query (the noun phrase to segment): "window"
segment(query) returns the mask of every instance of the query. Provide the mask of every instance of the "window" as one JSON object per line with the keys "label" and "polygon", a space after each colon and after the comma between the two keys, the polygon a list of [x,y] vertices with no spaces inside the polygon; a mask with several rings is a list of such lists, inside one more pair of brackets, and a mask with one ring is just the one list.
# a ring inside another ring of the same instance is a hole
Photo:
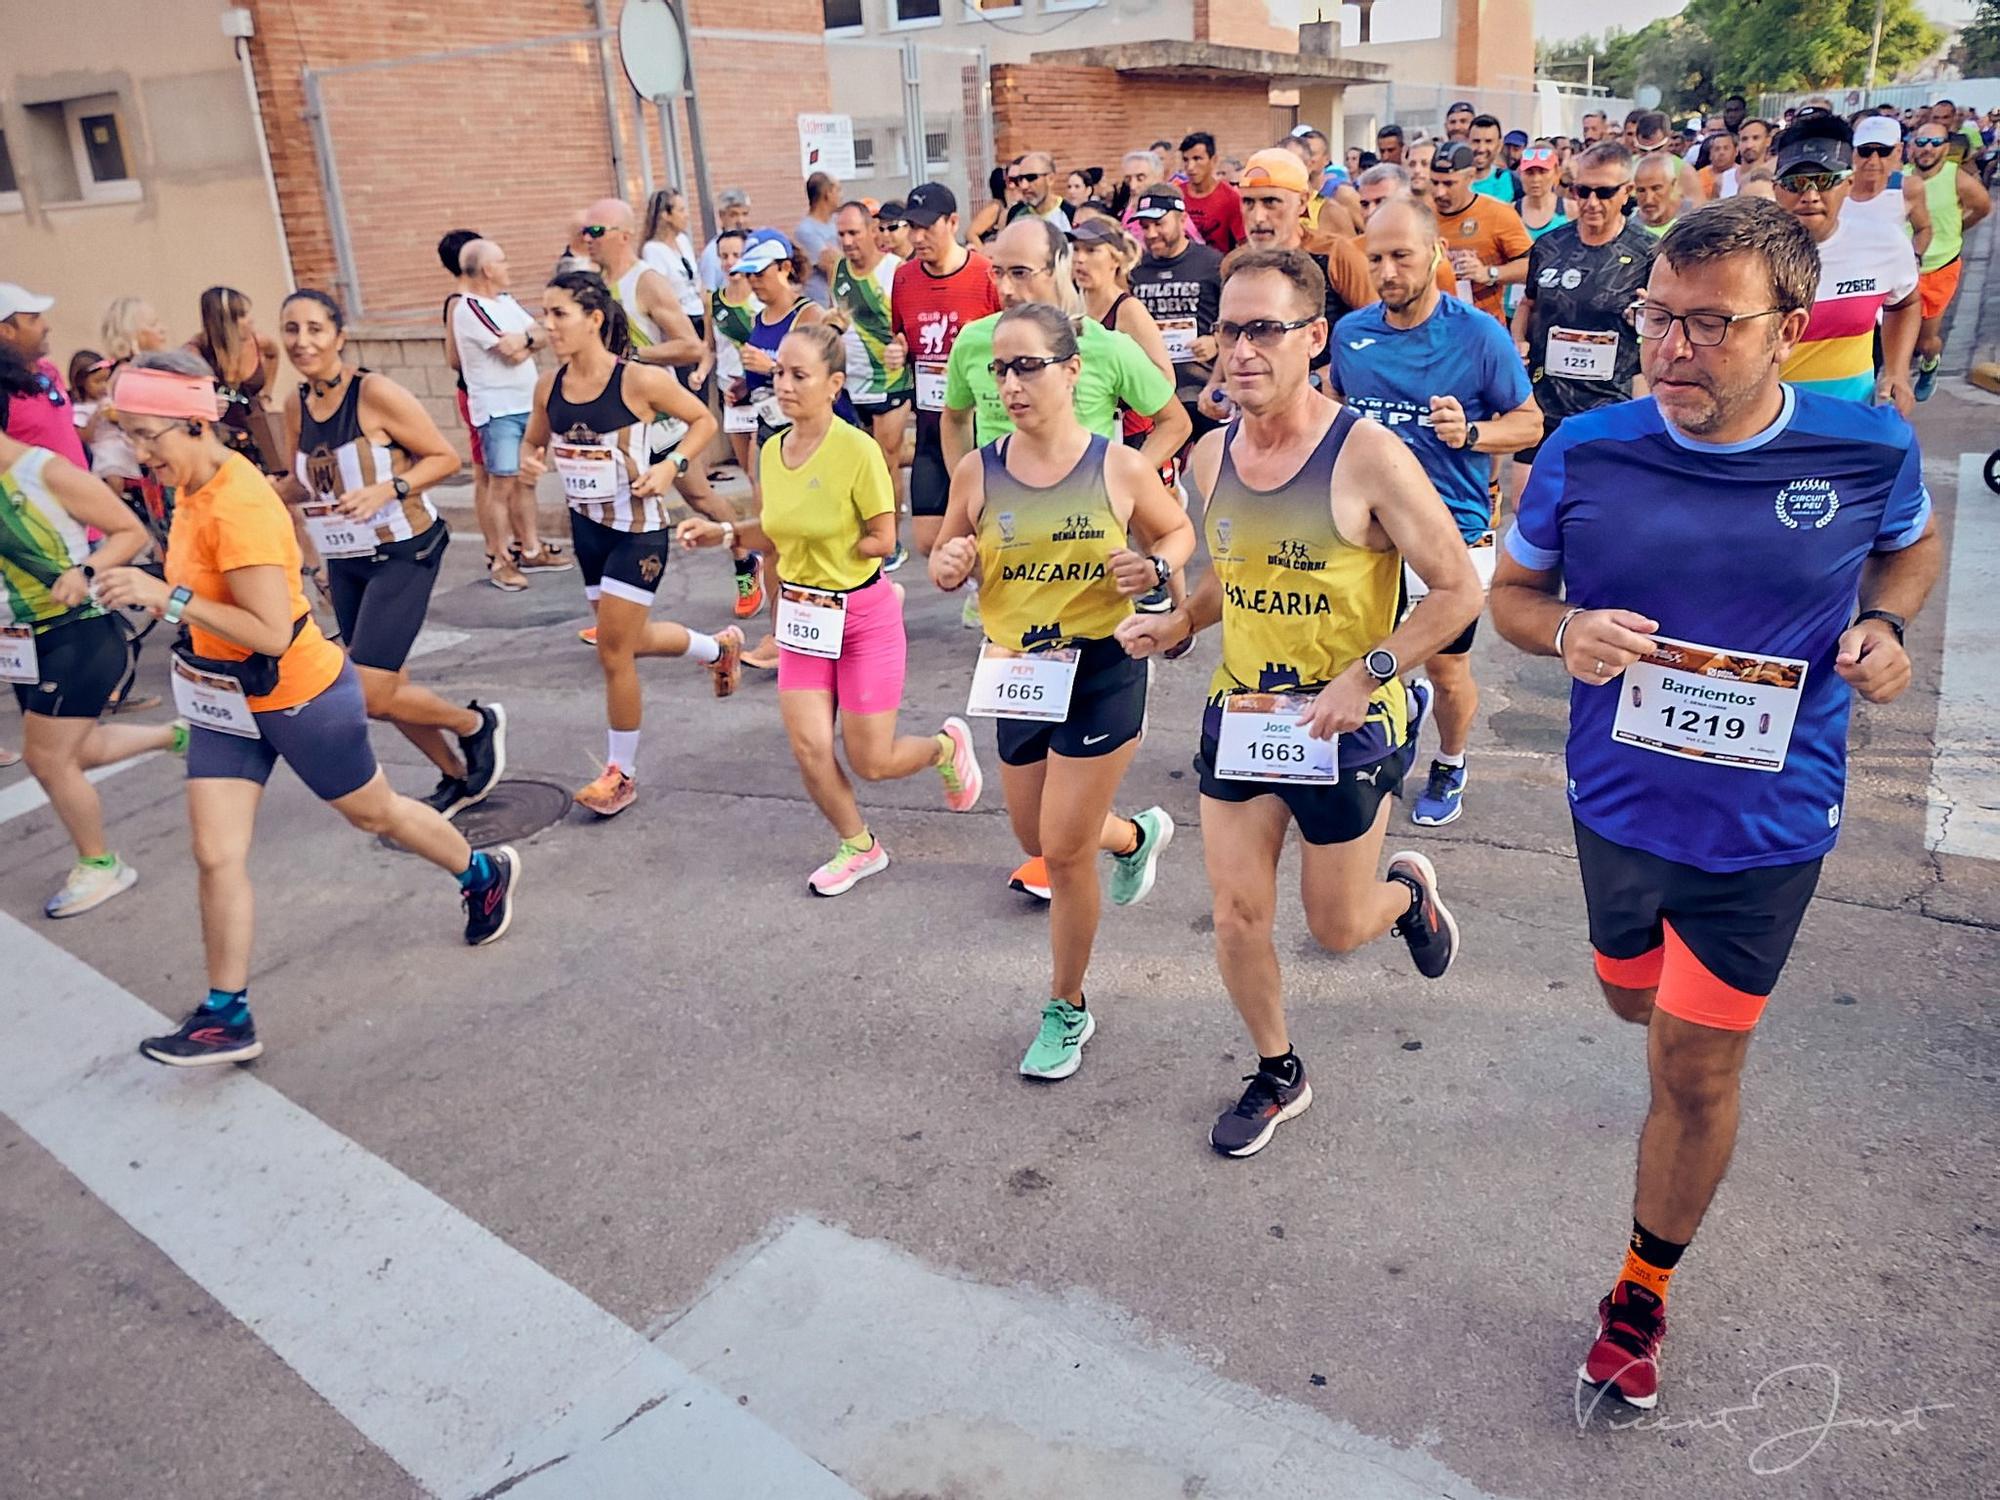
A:
{"label": "window", "polygon": [[23,201],[9,151],[5,130],[0,130],[0,212],[17,212],[23,208]]}
{"label": "window", "polygon": [[823,18],[826,31],[860,31],[865,27],[862,0],[823,0]]}
{"label": "window", "polygon": [[895,27],[931,26],[941,24],[942,16],[942,0],[890,0],[893,22]]}
{"label": "window", "polygon": [[992,15],[1018,15],[1023,9],[1022,0],[960,0],[969,18],[974,19]]}
{"label": "window", "polygon": [[873,177],[876,171],[875,160],[876,144],[873,136],[856,134],[853,141],[855,172],[856,177]]}
{"label": "window", "polygon": [[1047,11],[1073,11],[1093,8],[1102,4],[1104,0],[1042,0],[1042,10]]}
{"label": "window", "polygon": [[949,131],[927,131],[924,138],[925,146],[926,172],[937,172],[949,166]]}
{"label": "window", "polygon": [[63,112],[81,198],[89,202],[131,201],[141,197],[141,186],[131,173],[115,98],[108,94],[64,102]]}

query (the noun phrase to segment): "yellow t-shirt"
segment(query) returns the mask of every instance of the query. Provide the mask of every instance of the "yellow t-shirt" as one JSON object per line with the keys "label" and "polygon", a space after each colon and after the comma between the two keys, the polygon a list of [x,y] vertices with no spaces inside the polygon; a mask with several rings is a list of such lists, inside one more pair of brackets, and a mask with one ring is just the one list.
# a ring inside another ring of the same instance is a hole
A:
{"label": "yellow t-shirt", "polygon": [[855,553],[871,519],[895,510],[894,489],[880,449],[872,438],[837,418],[816,450],[800,468],[788,467],[782,454],[783,433],[768,439],[761,451],[762,527],[777,549],[779,575],[786,582],[814,589],[847,591],[865,584],[880,566],[880,560]]}

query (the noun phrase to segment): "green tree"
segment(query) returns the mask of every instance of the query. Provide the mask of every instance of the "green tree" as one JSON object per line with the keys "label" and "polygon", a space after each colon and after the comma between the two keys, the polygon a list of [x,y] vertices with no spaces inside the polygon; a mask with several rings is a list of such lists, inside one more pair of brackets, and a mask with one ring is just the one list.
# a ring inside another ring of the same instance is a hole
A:
{"label": "green tree", "polygon": [[[1702,29],[1714,42],[1715,56],[1730,89],[1744,93],[1858,85],[1865,81],[1876,0],[1691,0],[1681,19]],[[1914,0],[1887,0],[1876,77],[1881,83],[1928,57],[1943,34],[1922,15]]]}
{"label": "green tree", "polygon": [[1952,53],[1952,59],[1965,77],[1984,77],[2000,73],[2000,0],[1980,0],[1973,18],[1962,30]]}

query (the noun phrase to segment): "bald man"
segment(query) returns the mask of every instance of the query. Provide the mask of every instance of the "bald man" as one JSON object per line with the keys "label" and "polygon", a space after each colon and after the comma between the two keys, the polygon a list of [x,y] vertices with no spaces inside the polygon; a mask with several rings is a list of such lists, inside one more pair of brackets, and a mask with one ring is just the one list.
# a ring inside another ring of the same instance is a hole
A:
{"label": "bald man", "polygon": [[1018,195],[1019,201],[1040,217],[1051,220],[1067,233],[1070,226],[1052,156],[1047,152],[1031,151],[1022,156],[1008,171],[1008,182]]}
{"label": "bald man", "polygon": [[1683,205],[1682,184],[1682,165],[1678,159],[1664,153],[1641,156],[1634,177],[1637,220],[1655,238],[1663,236],[1681,214]]}

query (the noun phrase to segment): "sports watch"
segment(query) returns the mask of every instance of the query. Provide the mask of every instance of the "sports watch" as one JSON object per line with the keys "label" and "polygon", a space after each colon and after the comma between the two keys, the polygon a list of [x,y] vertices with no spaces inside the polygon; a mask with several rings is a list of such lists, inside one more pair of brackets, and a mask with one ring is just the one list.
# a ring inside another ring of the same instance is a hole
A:
{"label": "sports watch", "polygon": [[1380,684],[1384,684],[1398,675],[1399,663],[1395,654],[1385,649],[1378,648],[1369,652],[1363,659],[1364,670]]}
{"label": "sports watch", "polygon": [[1171,579],[1173,570],[1171,565],[1159,556],[1153,555],[1148,558],[1154,569],[1158,586],[1163,587],[1167,586]]}
{"label": "sports watch", "polygon": [[1464,440],[1460,446],[1460,451],[1470,452],[1476,449],[1480,435],[1478,423],[1467,423],[1467,427]]}
{"label": "sports watch", "polygon": [[183,585],[174,588],[162,613],[162,619],[169,624],[179,624],[186,605],[193,599],[192,591]]}
{"label": "sports watch", "polygon": [[398,500],[403,500],[408,498],[411,492],[411,487],[407,480],[401,475],[392,476],[392,488]]}
{"label": "sports watch", "polygon": [[1893,612],[1877,609],[1865,610],[1857,616],[1854,623],[1858,624],[1871,620],[1879,620],[1887,624],[1901,645],[1904,641],[1907,621],[1904,617]]}

